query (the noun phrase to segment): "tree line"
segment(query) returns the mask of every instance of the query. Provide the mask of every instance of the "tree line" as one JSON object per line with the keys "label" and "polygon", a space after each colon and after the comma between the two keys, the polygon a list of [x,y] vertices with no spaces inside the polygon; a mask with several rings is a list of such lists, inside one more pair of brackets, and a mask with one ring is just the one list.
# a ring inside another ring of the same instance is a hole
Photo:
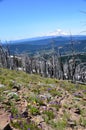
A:
{"label": "tree line", "polygon": [[81,59],[76,59],[72,50],[72,56],[71,58],[67,58],[65,62],[63,62],[62,57],[59,51],[55,52],[54,48],[51,49],[53,50],[51,55],[47,58],[47,56],[45,54],[41,55],[30,56],[27,54],[26,53],[22,54],[18,55],[20,54],[15,55],[17,54],[12,55],[10,54],[10,50],[8,46],[7,45],[5,49],[1,44],[0,47],[0,67],[17,70],[22,70],[26,72],[26,73],[33,74],[33,73],[35,74],[39,74],[44,77],[47,77],[61,79],[65,80],[64,79],[76,81],[76,80],[84,82],[86,82],[86,63],[83,63],[79,60]]}

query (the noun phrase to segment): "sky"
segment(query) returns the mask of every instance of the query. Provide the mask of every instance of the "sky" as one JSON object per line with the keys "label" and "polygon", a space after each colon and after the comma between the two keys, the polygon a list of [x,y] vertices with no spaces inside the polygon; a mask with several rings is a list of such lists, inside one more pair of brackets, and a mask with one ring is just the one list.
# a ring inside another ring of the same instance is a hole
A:
{"label": "sky", "polygon": [[0,0],[0,40],[3,41],[7,40],[8,41],[20,39],[24,39],[29,38],[42,36],[57,35],[70,35],[70,31],[72,35],[86,34],[86,12],[86,1],[84,0]]}

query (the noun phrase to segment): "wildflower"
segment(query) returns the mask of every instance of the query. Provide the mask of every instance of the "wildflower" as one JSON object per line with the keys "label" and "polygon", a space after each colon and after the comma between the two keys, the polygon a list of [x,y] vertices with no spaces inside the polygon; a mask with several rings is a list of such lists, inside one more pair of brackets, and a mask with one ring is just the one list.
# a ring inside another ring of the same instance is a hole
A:
{"label": "wildflower", "polygon": [[30,128],[27,129],[30,130]]}
{"label": "wildflower", "polygon": [[11,114],[9,118],[10,118],[11,121],[14,117],[12,113]]}
{"label": "wildflower", "polygon": [[12,122],[12,121],[14,117],[15,116],[11,115],[10,115],[9,119],[10,117],[10,122]]}
{"label": "wildflower", "polygon": [[36,105],[36,101],[34,101],[33,104]]}
{"label": "wildflower", "polygon": [[20,115],[16,114],[16,118],[20,117],[18,116]]}
{"label": "wildflower", "polygon": [[30,103],[28,103],[28,106],[32,104]]}
{"label": "wildflower", "polygon": [[86,90],[81,91],[84,93],[86,93]]}
{"label": "wildflower", "polygon": [[42,129],[42,124],[40,122],[38,125],[39,126],[37,127]]}
{"label": "wildflower", "polygon": [[27,118],[28,116],[28,112],[26,111],[22,113],[22,117]]}
{"label": "wildflower", "polygon": [[20,120],[19,124],[20,128],[23,128],[23,124]]}
{"label": "wildflower", "polygon": [[50,88],[48,88],[48,91],[53,90]]}

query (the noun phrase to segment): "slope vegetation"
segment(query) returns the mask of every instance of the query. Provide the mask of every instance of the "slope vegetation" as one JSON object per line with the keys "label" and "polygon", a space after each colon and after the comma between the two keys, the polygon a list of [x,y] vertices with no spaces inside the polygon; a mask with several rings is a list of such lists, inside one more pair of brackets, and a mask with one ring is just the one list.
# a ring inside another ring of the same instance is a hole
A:
{"label": "slope vegetation", "polygon": [[20,71],[14,71],[0,68],[0,130],[7,130],[9,127],[9,130],[60,130],[85,130],[86,128],[86,86],[84,85],[77,84],[73,84],[69,81],[57,80],[58,79],[43,78],[38,75],[30,75]]}

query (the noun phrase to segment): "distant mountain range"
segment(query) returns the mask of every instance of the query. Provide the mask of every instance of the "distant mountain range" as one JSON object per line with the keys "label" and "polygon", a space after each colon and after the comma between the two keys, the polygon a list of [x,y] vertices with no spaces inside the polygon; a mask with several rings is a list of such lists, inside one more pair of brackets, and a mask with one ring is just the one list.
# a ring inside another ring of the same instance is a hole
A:
{"label": "distant mountain range", "polygon": [[61,49],[60,49],[62,54],[65,54],[71,52],[71,46],[73,43],[73,46],[76,52],[86,52],[86,36],[84,35],[75,35],[71,36],[49,36],[39,37],[27,39],[18,40],[9,42],[8,43],[4,43],[3,45],[5,48],[8,44],[8,46],[10,50],[11,54],[17,53],[21,54],[19,53],[23,53],[27,52],[31,54],[34,54],[38,52],[42,52],[43,50],[48,51],[52,49],[52,46],[57,50],[58,47],[61,47]]}

